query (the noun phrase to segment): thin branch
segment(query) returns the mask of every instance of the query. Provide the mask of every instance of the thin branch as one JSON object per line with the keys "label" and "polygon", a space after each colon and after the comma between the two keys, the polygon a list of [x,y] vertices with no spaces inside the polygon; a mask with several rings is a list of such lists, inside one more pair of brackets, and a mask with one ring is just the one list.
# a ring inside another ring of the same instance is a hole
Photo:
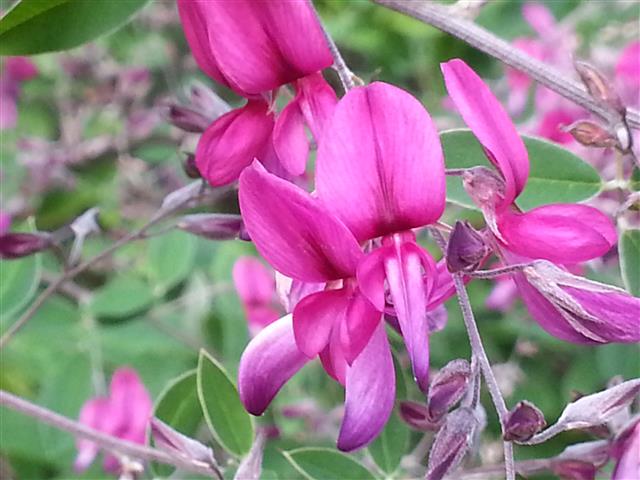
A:
{"label": "thin branch", "polygon": [[41,422],[80,437],[85,438],[96,443],[106,450],[123,454],[136,458],[172,465],[183,470],[208,476],[208,477],[222,479],[220,471],[206,463],[182,457],[173,456],[166,452],[142,445],[123,440],[100,432],[43,407],[37,405],[3,390],[0,390],[0,404],[23,414],[34,418]]}
{"label": "thin branch", "polygon": [[[399,0],[370,0],[376,3],[419,20],[462,40],[477,49],[530,76],[536,81],[605,120],[612,120],[608,109],[597,102],[586,90],[582,85],[575,81],[566,77],[557,70],[517,48],[471,21],[457,17],[444,7],[431,1]],[[640,114],[639,110],[628,108],[626,114],[626,121],[629,127],[640,130]]]}

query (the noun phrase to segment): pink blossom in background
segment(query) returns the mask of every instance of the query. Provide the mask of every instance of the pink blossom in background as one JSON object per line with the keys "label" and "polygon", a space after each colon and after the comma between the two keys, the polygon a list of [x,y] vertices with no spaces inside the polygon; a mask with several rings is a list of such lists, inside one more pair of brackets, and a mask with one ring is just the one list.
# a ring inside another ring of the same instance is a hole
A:
{"label": "pink blossom in background", "polygon": [[[134,443],[144,444],[146,437],[146,429],[152,413],[153,404],[149,394],[135,371],[129,368],[120,368],[113,373],[108,397],[98,397],[88,400],[83,406],[80,413],[79,422],[103,433]],[[91,465],[99,451],[99,446],[90,440],[79,438],[76,443],[78,454],[74,463],[74,467],[77,472],[83,472]],[[111,454],[105,454],[103,468],[107,473],[118,474],[121,468],[119,459]]]}
{"label": "pink blossom in background", "polygon": [[[257,157],[271,171],[282,176],[298,176],[304,173],[309,146],[305,130],[307,125],[317,141],[336,102],[336,95],[319,72],[333,63],[322,29],[311,6],[306,2],[291,2],[283,0],[260,2],[245,0],[222,2],[179,0],[178,7],[186,37],[199,67],[213,79],[247,99],[245,106],[227,113],[213,122],[200,139],[196,153],[196,163],[202,175],[214,186],[224,185],[237,180],[241,171]],[[295,98],[277,116],[274,112],[278,88],[291,83],[296,92]]]}
{"label": "pink blossom in background", "polygon": [[636,418],[625,428],[619,433],[614,441],[610,454],[615,459],[616,463],[612,476],[612,480],[635,480],[640,478],[640,419]]}
{"label": "pink blossom in background", "polygon": [[281,315],[279,311],[274,305],[274,299],[276,294],[274,273],[255,257],[244,256],[235,261],[232,273],[234,284],[247,318],[250,333],[253,337],[263,328],[278,319]]}
{"label": "pink blossom in background", "polygon": [[527,263],[533,260],[545,260],[526,271],[527,275],[520,273],[513,275],[521,296],[533,318],[548,332],[561,339],[578,343],[636,342],[640,340],[640,331],[637,316],[640,306],[640,300],[619,289],[584,280],[555,265],[576,264],[602,256],[617,242],[616,230],[610,220],[596,208],[577,204],[556,204],[540,206],[524,213],[514,202],[526,185],[529,169],[528,152],[506,112],[480,77],[461,60],[455,59],[441,65],[448,92],[463,118],[483,146],[489,159],[500,175],[481,167],[467,171],[463,176],[465,189],[482,210],[493,238],[497,253],[506,264]]}
{"label": "pink blossom in background", "polygon": [[615,69],[616,82],[620,91],[621,98],[629,104],[636,107],[640,106],[640,41],[634,41],[627,45],[621,53],[616,64]]}
{"label": "pink blossom in background", "polygon": [[2,235],[8,232],[9,232],[11,226],[12,220],[12,218],[10,214],[4,211],[0,210],[0,235]]}
{"label": "pink blossom in background", "polygon": [[8,57],[4,59],[0,76],[0,130],[13,128],[16,126],[18,113],[17,108],[17,104],[20,94],[22,83],[35,77],[38,73],[37,66],[26,57]]}

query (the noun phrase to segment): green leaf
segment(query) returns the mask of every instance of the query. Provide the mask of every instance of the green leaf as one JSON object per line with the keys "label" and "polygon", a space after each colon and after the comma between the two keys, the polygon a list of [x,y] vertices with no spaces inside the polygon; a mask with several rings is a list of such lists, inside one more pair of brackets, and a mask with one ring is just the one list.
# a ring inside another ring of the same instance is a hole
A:
{"label": "green leaf", "polygon": [[150,276],[163,292],[175,286],[187,277],[192,270],[195,264],[195,260],[197,244],[196,238],[193,236],[181,231],[172,231],[164,235],[152,238],[149,243],[148,252],[148,264],[150,271]]}
{"label": "green leaf", "polygon": [[338,451],[325,448],[301,448],[282,453],[292,466],[309,480],[342,479],[356,480],[363,479],[375,479],[376,477],[366,468],[356,460]]}
{"label": "green leaf", "polygon": [[368,450],[378,467],[386,473],[391,475],[398,467],[402,458],[408,449],[409,443],[410,432],[406,425],[401,419],[398,412],[399,401],[406,399],[406,386],[403,372],[394,354],[393,360],[396,378],[396,404],[390,418],[385,427],[377,438],[369,445]]}
{"label": "green leaf", "polygon": [[[154,416],[158,418],[176,430],[190,437],[195,437],[203,418],[197,393],[197,375],[196,370],[191,370],[180,376],[171,382],[159,396],[154,407]],[[160,476],[169,476],[174,469],[166,465],[154,464],[153,468],[156,474]]]}
{"label": "green leaf", "polygon": [[0,270],[0,320],[4,323],[10,317],[15,314],[27,305],[36,292],[40,281],[41,269],[41,262],[40,255],[32,255],[18,260],[3,261]]}
{"label": "green leaf", "polygon": [[148,0],[21,0],[0,21],[0,55],[30,55],[73,48],[96,38],[117,28],[139,9],[146,4]]}
{"label": "green leaf", "polygon": [[[517,200],[518,205],[525,210],[551,203],[569,203],[583,201],[597,194],[602,186],[602,182],[596,170],[570,151],[548,141],[534,137],[522,136],[529,154],[530,172],[526,187]],[[447,168],[467,168],[475,166],[491,166],[477,140],[468,128],[444,131],[440,135],[444,151]],[[447,200],[468,208],[476,208],[464,190],[460,177],[451,177],[447,178]]]}
{"label": "green leaf", "polygon": [[222,366],[203,350],[201,350],[198,364],[197,387],[199,400],[207,423],[214,437],[225,450],[237,456],[241,456],[249,452],[254,438],[253,424],[250,416],[246,411],[240,400],[238,392],[234,384]]}
{"label": "green leaf", "polygon": [[640,296],[640,230],[636,229],[632,229],[624,231],[620,238],[619,244],[620,256],[620,264],[624,285],[631,294],[635,296]]}
{"label": "green leaf", "polygon": [[98,317],[117,318],[128,317],[149,307],[153,301],[153,296],[150,287],[143,281],[136,276],[119,277],[115,276],[108,284],[97,291],[90,306],[91,312]]}

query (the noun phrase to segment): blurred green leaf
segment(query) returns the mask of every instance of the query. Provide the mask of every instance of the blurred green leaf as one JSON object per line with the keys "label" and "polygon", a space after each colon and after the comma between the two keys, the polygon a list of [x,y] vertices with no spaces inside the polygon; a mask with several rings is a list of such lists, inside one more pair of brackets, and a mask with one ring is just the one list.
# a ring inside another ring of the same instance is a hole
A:
{"label": "blurred green leaf", "polygon": [[619,246],[620,266],[625,287],[633,296],[640,296],[640,230],[636,229],[624,231],[620,237]]}
{"label": "blurred green leaf", "polygon": [[21,0],[0,21],[0,55],[29,55],[72,48],[87,42],[118,27],[145,4],[149,0],[120,0],[116,1],[104,0]]}
{"label": "blurred green leaf", "polygon": [[206,421],[214,437],[222,447],[233,455],[242,456],[250,450],[254,437],[253,424],[250,416],[246,411],[240,400],[238,392],[234,384],[222,366],[212,357],[202,350],[199,357],[197,381],[198,395]]}
{"label": "blurred green leaf", "polygon": [[148,265],[151,278],[156,283],[163,293],[176,285],[185,279],[194,268],[197,244],[195,237],[184,232],[175,230],[151,239],[148,244]]}
{"label": "blurred green leaf", "polygon": [[40,255],[33,255],[20,259],[7,261],[3,259],[0,271],[0,319],[3,329],[7,327],[6,323],[7,319],[23,308],[31,299],[34,295],[39,285],[41,272],[41,262]]}
{"label": "blurred green leaf", "polygon": [[338,451],[325,448],[300,448],[282,453],[295,468],[309,480],[340,479],[358,480],[359,479],[374,479],[376,478],[369,470],[356,460]]}
{"label": "blurred green leaf", "polygon": [[90,308],[93,314],[99,317],[116,318],[121,318],[128,317],[149,307],[153,301],[153,296],[149,285],[137,277],[133,276],[116,277],[106,285],[97,291],[91,303]]}
{"label": "blurred green leaf", "polygon": [[[522,136],[529,154],[530,170],[528,181],[524,190],[517,200],[518,205],[525,210],[550,203],[577,202],[588,199],[600,191],[602,182],[596,170],[571,152],[557,145],[538,138]],[[444,151],[447,168],[467,168],[475,166],[491,166],[477,140],[468,128],[444,131],[440,135]],[[477,208],[473,203],[464,190],[460,177],[447,177],[447,199],[466,208]]]}

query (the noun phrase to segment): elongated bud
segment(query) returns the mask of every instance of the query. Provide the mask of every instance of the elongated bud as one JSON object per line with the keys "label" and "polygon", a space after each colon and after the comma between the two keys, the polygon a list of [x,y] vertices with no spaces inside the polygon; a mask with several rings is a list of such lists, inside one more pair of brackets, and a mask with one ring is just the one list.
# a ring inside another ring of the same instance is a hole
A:
{"label": "elongated bud", "polygon": [[189,152],[183,162],[183,170],[188,177],[192,179],[200,179],[201,175],[196,163],[195,159],[195,155]]}
{"label": "elongated bud", "polygon": [[205,131],[207,127],[211,124],[211,120],[204,115],[191,108],[173,103],[167,103],[162,110],[163,115],[168,122],[184,131],[194,133],[201,133]]}
{"label": "elongated bud", "polygon": [[172,453],[176,453],[187,458],[206,463],[212,465],[216,465],[212,450],[203,444],[182,434],[157,418],[155,417],[151,419],[151,431],[155,444],[162,450]]}
{"label": "elongated bud", "polygon": [[580,120],[564,128],[564,130],[571,134],[577,142],[585,146],[603,148],[609,148],[618,147],[619,143],[616,138],[609,133],[605,128],[594,122],[587,120]]}
{"label": "elongated bud", "polygon": [[452,273],[473,271],[477,269],[483,259],[487,256],[489,249],[482,237],[467,221],[457,221],[449,239],[447,247],[447,268]]}
{"label": "elongated bud", "polygon": [[551,470],[560,478],[564,480],[594,480],[597,472],[608,460],[609,456],[609,446],[608,441],[601,440],[576,444],[568,447],[559,455],[551,460]]}
{"label": "elongated bud", "polygon": [[528,440],[543,429],[546,425],[543,413],[534,405],[527,401],[520,401],[509,413],[506,419],[505,426],[504,440],[509,441],[524,441]]}
{"label": "elongated bud", "polygon": [[403,421],[413,428],[420,431],[437,431],[442,424],[441,420],[434,422],[431,421],[427,406],[413,401],[404,401],[400,403],[399,413]]}
{"label": "elongated bud", "polygon": [[199,236],[213,240],[226,240],[238,238],[241,232],[243,224],[241,215],[227,214],[203,214],[192,214],[181,217],[177,224],[180,229]]}
{"label": "elongated bud", "polygon": [[575,68],[586,88],[594,99],[616,111],[621,115],[625,115],[625,108],[618,94],[613,86],[601,72],[594,66],[582,61],[575,61]]}
{"label": "elongated bud", "polygon": [[5,259],[16,259],[24,257],[46,250],[52,246],[53,242],[50,234],[46,233],[8,233],[0,236],[0,258]]}
{"label": "elongated bud", "polygon": [[229,105],[222,99],[211,89],[200,82],[195,81],[190,86],[189,91],[191,106],[196,110],[208,118],[211,122],[231,110],[230,109]]}
{"label": "elongated bud", "polygon": [[170,211],[182,206],[186,206],[190,201],[198,197],[203,188],[203,183],[200,181],[194,181],[187,185],[167,194],[163,200],[160,208],[165,211]]}
{"label": "elongated bud", "polygon": [[464,407],[454,411],[446,416],[444,426],[438,431],[429,455],[428,467],[427,471],[426,480],[440,480],[455,469],[460,463],[470,447],[476,430],[478,426],[478,422],[473,412],[470,408]]}
{"label": "elongated bud", "polygon": [[429,418],[432,422],[436,422],[446,414],[448,410],[456,404],[463,396],[467,390],[470,377],[471,377],[471,369],[469,363],[465,360],[461,359],[457,359],[450,362],[441,369],[434,377],[429,389],[427,400]]}
{"label": "elongated bud", "polygon": [[266,438],[264,432],[259,432],[253,443],[250,451],[246,457],[242,461],[234,477],[234,480],[259,480],[262,472],[262,464],[264,449]]}

